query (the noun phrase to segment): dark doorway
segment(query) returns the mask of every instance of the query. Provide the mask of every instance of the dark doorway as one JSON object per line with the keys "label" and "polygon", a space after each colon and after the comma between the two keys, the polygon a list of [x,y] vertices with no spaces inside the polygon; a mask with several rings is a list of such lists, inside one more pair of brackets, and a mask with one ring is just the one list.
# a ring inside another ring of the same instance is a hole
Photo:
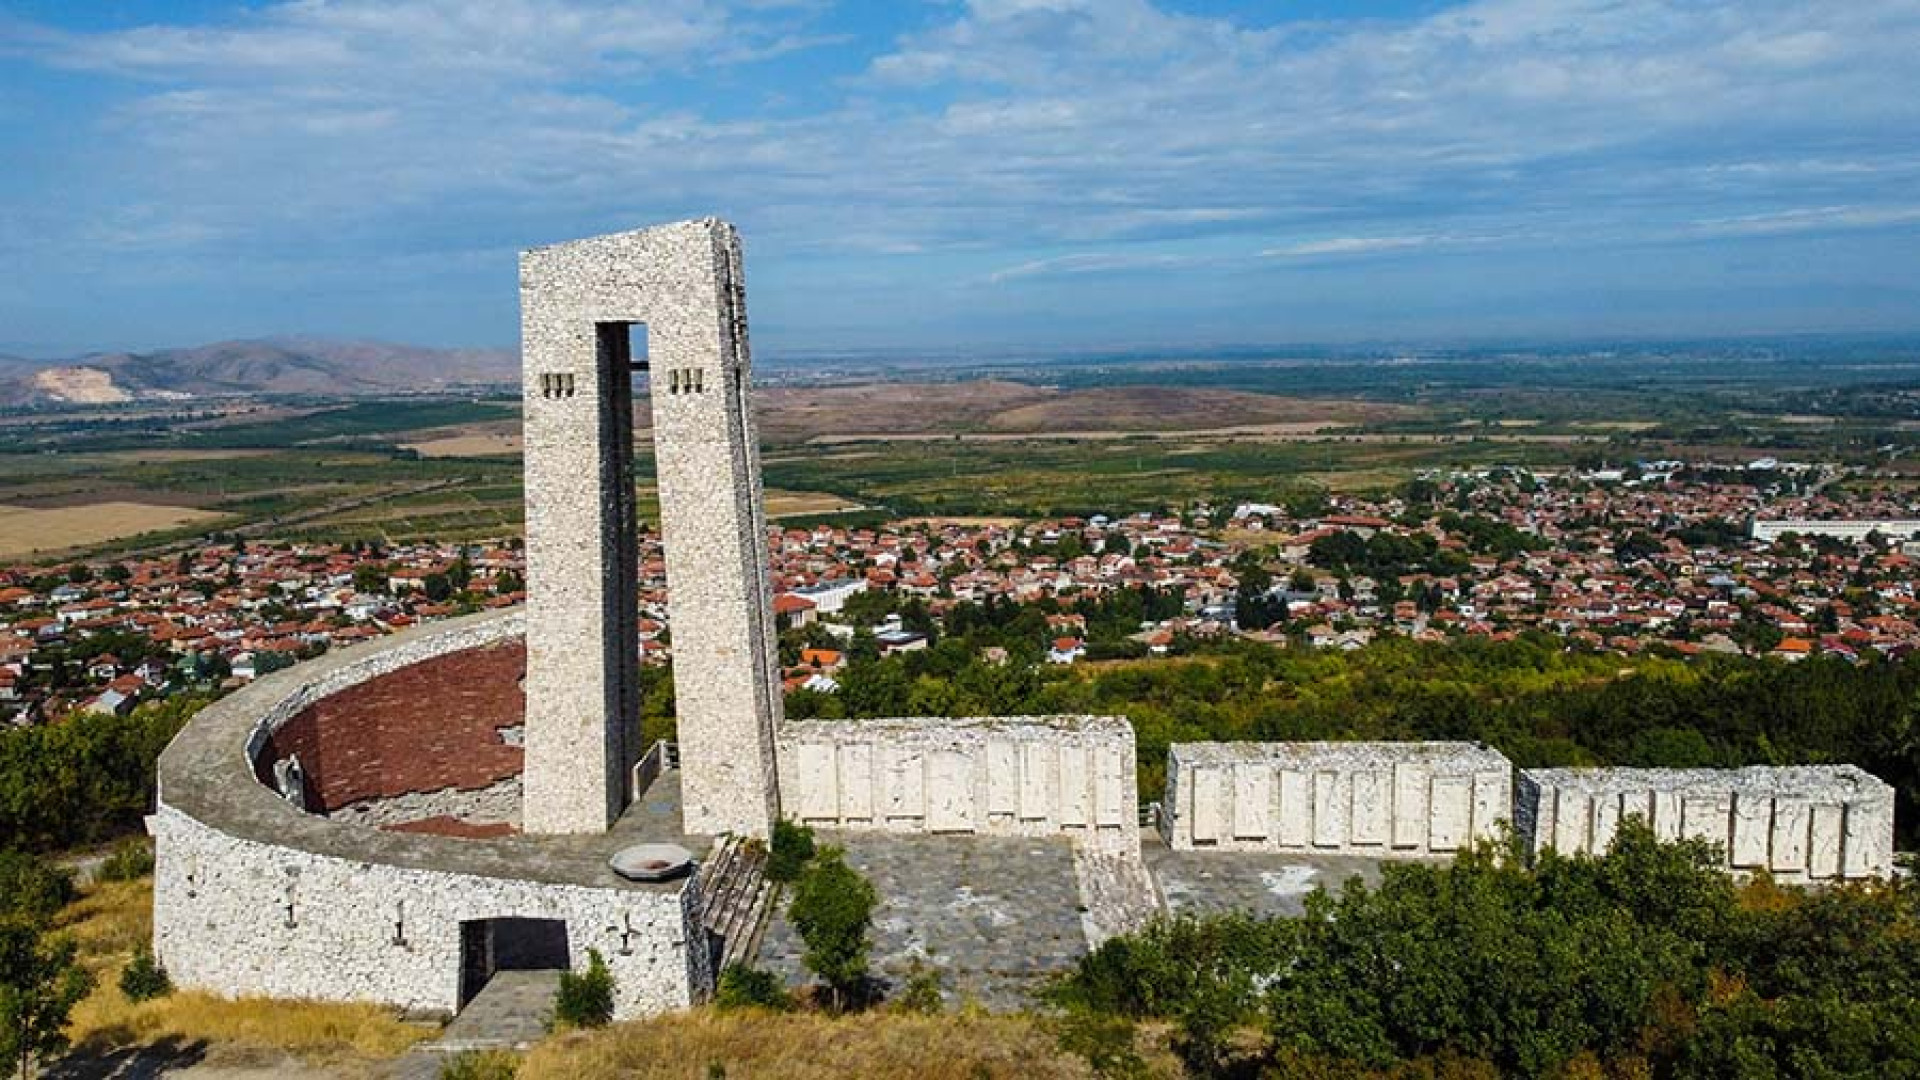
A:
{"label": "dark doorway", "polygon": [[562,919],[497,918],[462,922],[461,927],[461,960],[460,1003],[463,1008],[497,972],[513,970],[567,970],[570,965],[566,924]]}

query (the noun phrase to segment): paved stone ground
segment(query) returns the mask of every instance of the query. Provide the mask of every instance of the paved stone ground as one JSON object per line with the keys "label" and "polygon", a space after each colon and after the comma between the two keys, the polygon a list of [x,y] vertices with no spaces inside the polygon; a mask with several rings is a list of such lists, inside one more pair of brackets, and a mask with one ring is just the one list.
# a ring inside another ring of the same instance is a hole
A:
{"label": "paved stone ground", "polygon": [[1341,856],[1240,852],[1174,851],[1155,839],[1143,845],[1143,856],[1172,914],[1248,912],[1260,915],[1296,917],[1304,913],[1304,899],[1317,886],[1336,891],[1347,878],[1358,877],[1371,886],[1380,882],[1382,863],[1376,859]]}
{"label": "paved stone ground", "polygon": [[[1047,975],[1070,967],[1086,950],[1072,852],[1066,840],[965,836],[904,836],[822,831],[820,842],[846,847],[849,863],[871,879],[880,899],[873,931],[872,969],[897,993],[917,959],[941,972],[943,994],[951,1005],[971,1000],[998,1011],[1027,1007],[1031,990]],[[797,987],[810,981],[800,962],[801,943],[785,917],[784,904],[773,917],[757,961]]]}

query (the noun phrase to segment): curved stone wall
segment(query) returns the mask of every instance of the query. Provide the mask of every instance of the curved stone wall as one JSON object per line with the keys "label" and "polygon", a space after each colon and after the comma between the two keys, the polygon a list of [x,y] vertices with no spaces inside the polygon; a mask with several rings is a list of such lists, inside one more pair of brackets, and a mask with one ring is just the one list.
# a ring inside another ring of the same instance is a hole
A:
{"label": "curved stone wall", "polygon": [[[521,633],[520,613],[507,611],[434,624],[326,656],[268,676],[201,711],[160,757],[160,804],[148,823],[156,843],[154,948],[178,985],[222,993],[376,1002],[419,1010],[453,1012],[472,987],[463,985],[463,967],[473,967],[476,930],[494,919],[546,919],[564,922],[568,963],[583,969],[589,949],[599,950],[616,976],[616,1013],[630,1017],[681,1008],[704,998],[713,985],[696,878],[649,885],[624,882],[605,868],[606,857],[632,838],[619,835],[469,839],[389,832],[307,814],[258,781],[253,764],[289,722],[326,699],[423,661],[510,642]],[[432,703],[423,701],[410,719],[423,726],[434,723]]]}

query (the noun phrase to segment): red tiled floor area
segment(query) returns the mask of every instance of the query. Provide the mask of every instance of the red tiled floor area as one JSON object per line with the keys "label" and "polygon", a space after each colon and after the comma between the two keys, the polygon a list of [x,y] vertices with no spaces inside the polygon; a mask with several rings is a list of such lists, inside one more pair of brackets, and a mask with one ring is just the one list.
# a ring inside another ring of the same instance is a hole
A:
{"label": "red tiled floor area", "polygon": [[512,825],[505,822],[476,823],[445,815],[425,819],[382,826],[386,831],[429,834],[460,838],[487,838],[514,835],[519,831]]}
{"label": "red tiled floor area", "polygon": [[296,753],[307,777],[308,805],[329,812],[365,799],[450,788],[480,789],[522,772],[523,749],[503,743],[499,730],[524,723],[524,697],[520,682],[525,669],[525,645],[517,640],[434,658],[373,679],[322,700],[292,718],[275,733],[255,767],[265,780],[274,762]]}

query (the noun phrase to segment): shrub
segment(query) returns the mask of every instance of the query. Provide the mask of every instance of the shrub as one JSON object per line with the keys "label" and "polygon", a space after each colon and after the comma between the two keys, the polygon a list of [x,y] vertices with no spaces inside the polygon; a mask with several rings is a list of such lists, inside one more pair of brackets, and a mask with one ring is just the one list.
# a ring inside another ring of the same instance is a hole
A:
{"label": "shrub", "polygon": [[149,949],[143,948],[136,952],[133,958],[122,971],[119,981],[120,990],[128,1000],[136,1003],[150,1000],[170,994],[173,989],[170,978]]}
{"label": "shrub", "polygon": [[443,1063],[438,1075],[440,1080],[514,1080],[519,1070],[519,1058],[510,1052],[499,1050],[466,1050],[451,1056]]}
{"label": "shrub", "polygon": [[812,828],[781,819],[774,822],[766,871],[767,878],[777,883],[787,884],[797,880],[807,864],[815,855],[816,849]]}
{"label": "shrub", "polygon": [[129,840],[119,845],[102,863],[95,874],[95,881],[107,882],[136,880],[148,875],[153,871],[155,860],[152,850],[146,843],[138,840]]}
{"label": "shrub", "polygon": [[755,1008],[776,1011],[786,1011],[792,1008],[792,1000],[776,975],[770,972],[743,964],[736,963],[727,965],[721,975],[715,1000],[716,1006],[723,1010],[733,1010]]}
{"label": "shrub", "polygon": [[937,1014],[943,1010],[944,1002],[941,992],[941,978],[938,969],[922,964],[920,960],[914,959],[903,987],[892,1003],[898,1011],[927,1015]]}
{"label": "shrub", "polygon": [[821,849],[799,878],[788,915],[804,944],[803,963],[829,986],[836,1010],[857,999],[865,987],[869,942],[867,936],[877,898],[870,881],[846,864],[842,849],[829,847]]}
{"label": "shrub", "polygon": [[560,1026],[581,1028],[605,1026],[612,1018],[614,983],[613,977],[598,950],[590,949],[588,966],[585,972],[563,972],[555,1005],[554,1021]]}
{"label": "shrub", "polygon": [[0,915],[17,915],[34,922],[45,922],[77,896],[72,874],[33,855],[14,851],[0,852]]}

